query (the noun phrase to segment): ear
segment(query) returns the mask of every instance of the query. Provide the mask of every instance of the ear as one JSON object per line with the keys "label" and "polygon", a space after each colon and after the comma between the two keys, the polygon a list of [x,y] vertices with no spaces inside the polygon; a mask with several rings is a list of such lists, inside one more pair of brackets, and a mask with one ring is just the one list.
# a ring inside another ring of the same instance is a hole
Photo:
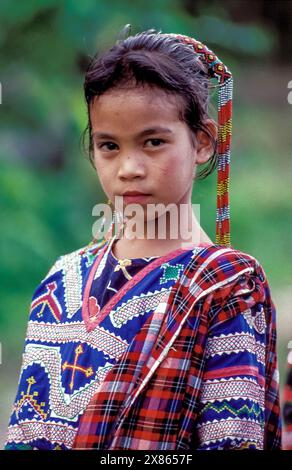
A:
{"label": "ear", "polygon": [[[212,145],[212,141],[210,137],[206,133],[199,129],[196,134],[196,158],[195,162],[198,164],[204,164],[210,159],[214,152],[214,146]],[[212,119],[207,119],[204,123],[206,127],[208,127],[210,133],[214,138],[217,142],[218,132],[218,126],[216,122]]]}

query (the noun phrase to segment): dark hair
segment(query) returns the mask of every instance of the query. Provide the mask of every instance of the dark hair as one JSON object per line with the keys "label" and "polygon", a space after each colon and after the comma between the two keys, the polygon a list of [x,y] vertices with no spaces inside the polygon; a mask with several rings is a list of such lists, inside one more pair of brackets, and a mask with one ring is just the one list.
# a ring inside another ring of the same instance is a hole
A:
{"label": "dark hair", "polygon": [[[181,97],[182,107],[179,111],[179,118],[186,123],[195,134],[199,130],[205,132],[211,140],[214,151],[205,168],[197,174],[196,179],[203,179],[212,173],[218,162],[216,148],[218,143],[204,122],[208,117],[208,109],[210,97],[209,89],[214,87],[210,83],[206,67],[194,52],[192,46],[183,43],[174,36],[151,29],[117,41],[109,50],[95,56],[91,59],[85,75],[84,90],[87,106],[88,122],[82,136],[83,146],[89,154],[90,161],[94,167],[92,132],[90,114],[90,107],[96,96],[100,96],[108,90],[127,84],[135,86],[142,85],[161,88],[165,92]],[[89,145],[85,147],[85,139],[88,134],[89,140]]]}

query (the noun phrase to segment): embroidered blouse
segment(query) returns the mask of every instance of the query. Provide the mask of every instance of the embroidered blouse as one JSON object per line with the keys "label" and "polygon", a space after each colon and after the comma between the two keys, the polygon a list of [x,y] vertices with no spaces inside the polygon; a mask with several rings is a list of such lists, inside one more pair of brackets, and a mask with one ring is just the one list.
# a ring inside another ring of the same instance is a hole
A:
{"label": "embroidered blouse", "polygon": [[197,450],[245,448],[256,449],[281,448],[281,425],[279,405],[279,386],[275,337],[275,309],[269,298],[269,291],[264,272],[256,259],[234,249],[223,249],[219,245],[199,246],[186,250],[176,250],[162,257],[116,260],[109,245],[90,244],[84,248],[59,257],[33,294],[18,388],[10,419],[6,449],[63,449],[82,448],[111,449],[184,449]]}

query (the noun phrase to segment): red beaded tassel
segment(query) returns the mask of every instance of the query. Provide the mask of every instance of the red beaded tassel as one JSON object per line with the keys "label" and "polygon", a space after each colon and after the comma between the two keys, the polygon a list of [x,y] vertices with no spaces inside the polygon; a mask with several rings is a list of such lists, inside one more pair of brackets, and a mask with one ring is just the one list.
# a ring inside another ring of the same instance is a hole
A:
{"label": "red beaded tassel", "polygon": [[230,157],[232,126],[232,101],[233,83],[232,74],[214,53],[205,45],[193,38],[184,35],[170,34],[185,43],[192,45],[195,52],[206,67],[210,78],[215,77],[218,81],[218,135],[217,148],[218,162],[217,185],[217,199],[216,222],[216,239],[215,243],[225,246],[230,246],[230,207],[229,196],[230,174]]}

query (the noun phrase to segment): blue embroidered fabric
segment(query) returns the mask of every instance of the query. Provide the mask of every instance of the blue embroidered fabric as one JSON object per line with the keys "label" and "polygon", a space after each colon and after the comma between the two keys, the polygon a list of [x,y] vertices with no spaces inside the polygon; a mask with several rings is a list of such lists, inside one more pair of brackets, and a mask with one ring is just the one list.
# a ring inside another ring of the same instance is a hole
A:
{"label": "blue embroidered fabric", "polygon": [[[81,250],[60,257],[33,294],[18,389],[9,424],[8,439],[5,449],[44,449],[48,450],[72,448],[80,417],[89,401],[106,375],[126,349],[134,337],[179,277],[193,254],[192,250],[186,251],[155,268],[134,286],[125,293],[99,325],[91,331],[87,331],[82,316],[82,305],[85,287],[91,268],[99,253],[99,250],[93,254],[87,249],[80,255]],[[131,259],[128,263],[116,259],[113,253],[109,250],[102,273],[93,280],[90,290],[90,296],[95,297],[101,310],[109,301],[127,282],[156,257]],[[72,308],[80,302],[79,308]],[[78,303],[76,300],[79,291]]]}

